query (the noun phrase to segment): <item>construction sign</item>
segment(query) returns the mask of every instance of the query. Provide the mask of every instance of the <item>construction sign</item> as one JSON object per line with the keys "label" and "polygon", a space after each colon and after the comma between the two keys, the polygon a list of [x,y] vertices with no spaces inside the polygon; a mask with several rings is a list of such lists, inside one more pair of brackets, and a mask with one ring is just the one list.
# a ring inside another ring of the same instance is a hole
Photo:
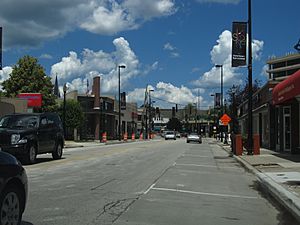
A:
{"label": "construction sign", "polygon": [[222,123],[222,125],[227,126],[228,124],[231,120],[231,119],[226,113],[224,114],[223,115],[220,119],[220,120]]}

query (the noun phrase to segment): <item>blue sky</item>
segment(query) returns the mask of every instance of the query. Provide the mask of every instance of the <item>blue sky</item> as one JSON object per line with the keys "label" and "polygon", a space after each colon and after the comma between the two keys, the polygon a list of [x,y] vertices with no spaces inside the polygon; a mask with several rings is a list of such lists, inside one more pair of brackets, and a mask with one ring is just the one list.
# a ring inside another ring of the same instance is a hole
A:
{"label": "blue sky", "polygon": [[[101,94],[116,96],[118,83],[116,65],[125,64],[127,68],[121,71],[122,91],[126,91],[129,101],[143,102],[145,86],[149,84],[154,91],[152,95],[165,101],[156,100],[156,104],[162,107],[172,107],[166,102],[175,102],[183,105],[188,103],[197,101],[198,89],[200,94],[200,105],[204,108],[213,104],[212,93],[220,91],[220,71],[213,66],[217,64],[224,64],[224,82],[225,90],[233,84],[243,83],[247,76],[247,70],[243,68],[231,68],[231,27],[233,21],[247,21],[247,0],[241,0],[91,0],[54,0],[50,1],[42,0],[1,0],[0,5],[0,24],[3,28],[4,41],[3,64],[4,68],[0,73],[0,82],[8,78],[12,67],[21,56],[28,55],[37,57],[49,76],[54,78],[57,74],[60,86],[66,82],[70,90],[77,89],[84,94],[86,90],[86,79],[91,80],[93,76],[101,76]],[[295,52],[293,47],[300,37],[300,23],[299,16],[300,0],[266,0],[262,1],[252,0],[253,57],[253,76],[265,82],[267,76],[263,73],[266,61],[271,56],[282,56],[290,52]]]}

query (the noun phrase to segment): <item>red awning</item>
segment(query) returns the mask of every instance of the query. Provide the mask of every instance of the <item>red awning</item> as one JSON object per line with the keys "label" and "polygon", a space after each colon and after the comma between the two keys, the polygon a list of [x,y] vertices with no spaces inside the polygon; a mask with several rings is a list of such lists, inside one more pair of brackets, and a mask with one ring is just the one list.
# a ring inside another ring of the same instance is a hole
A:
{"label": "red awning", "polygon": [[283,81],[276,85],[272,92],[273,96],[273,105],[280,104],[289,100],[300,94],[300,70],[299,70],[293,74]]}

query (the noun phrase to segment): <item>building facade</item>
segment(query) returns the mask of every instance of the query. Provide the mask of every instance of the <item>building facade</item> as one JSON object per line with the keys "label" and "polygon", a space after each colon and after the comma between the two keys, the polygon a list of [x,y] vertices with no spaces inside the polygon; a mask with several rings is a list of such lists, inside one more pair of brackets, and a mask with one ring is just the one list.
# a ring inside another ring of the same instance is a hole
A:
{"label": "building facade", "polygon": [[[274,57],[267,61],[268,69],[269,79],[265,85],[253,95],[253,134],[260,134],[260,146],[276,151],[295,153],[300,153],[300,134],[299,130],[300,124],[300,74],[300,54],[291,54],[286,56],[274,58]],[[247,129],[248,103],[247,101],[238,106],[238,117],[240,130],[243,135],[247,135]]]}

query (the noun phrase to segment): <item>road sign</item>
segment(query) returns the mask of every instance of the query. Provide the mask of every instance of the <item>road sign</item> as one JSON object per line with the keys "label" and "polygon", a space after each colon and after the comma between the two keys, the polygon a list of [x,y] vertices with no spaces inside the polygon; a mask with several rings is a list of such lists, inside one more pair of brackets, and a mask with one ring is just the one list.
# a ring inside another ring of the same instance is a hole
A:
{"label": "road sign", "polygon": [[223,125],[227,126],[228,124],[231,120],[231,119],[226,113],[224,114],[223,115],[220,119]]}

